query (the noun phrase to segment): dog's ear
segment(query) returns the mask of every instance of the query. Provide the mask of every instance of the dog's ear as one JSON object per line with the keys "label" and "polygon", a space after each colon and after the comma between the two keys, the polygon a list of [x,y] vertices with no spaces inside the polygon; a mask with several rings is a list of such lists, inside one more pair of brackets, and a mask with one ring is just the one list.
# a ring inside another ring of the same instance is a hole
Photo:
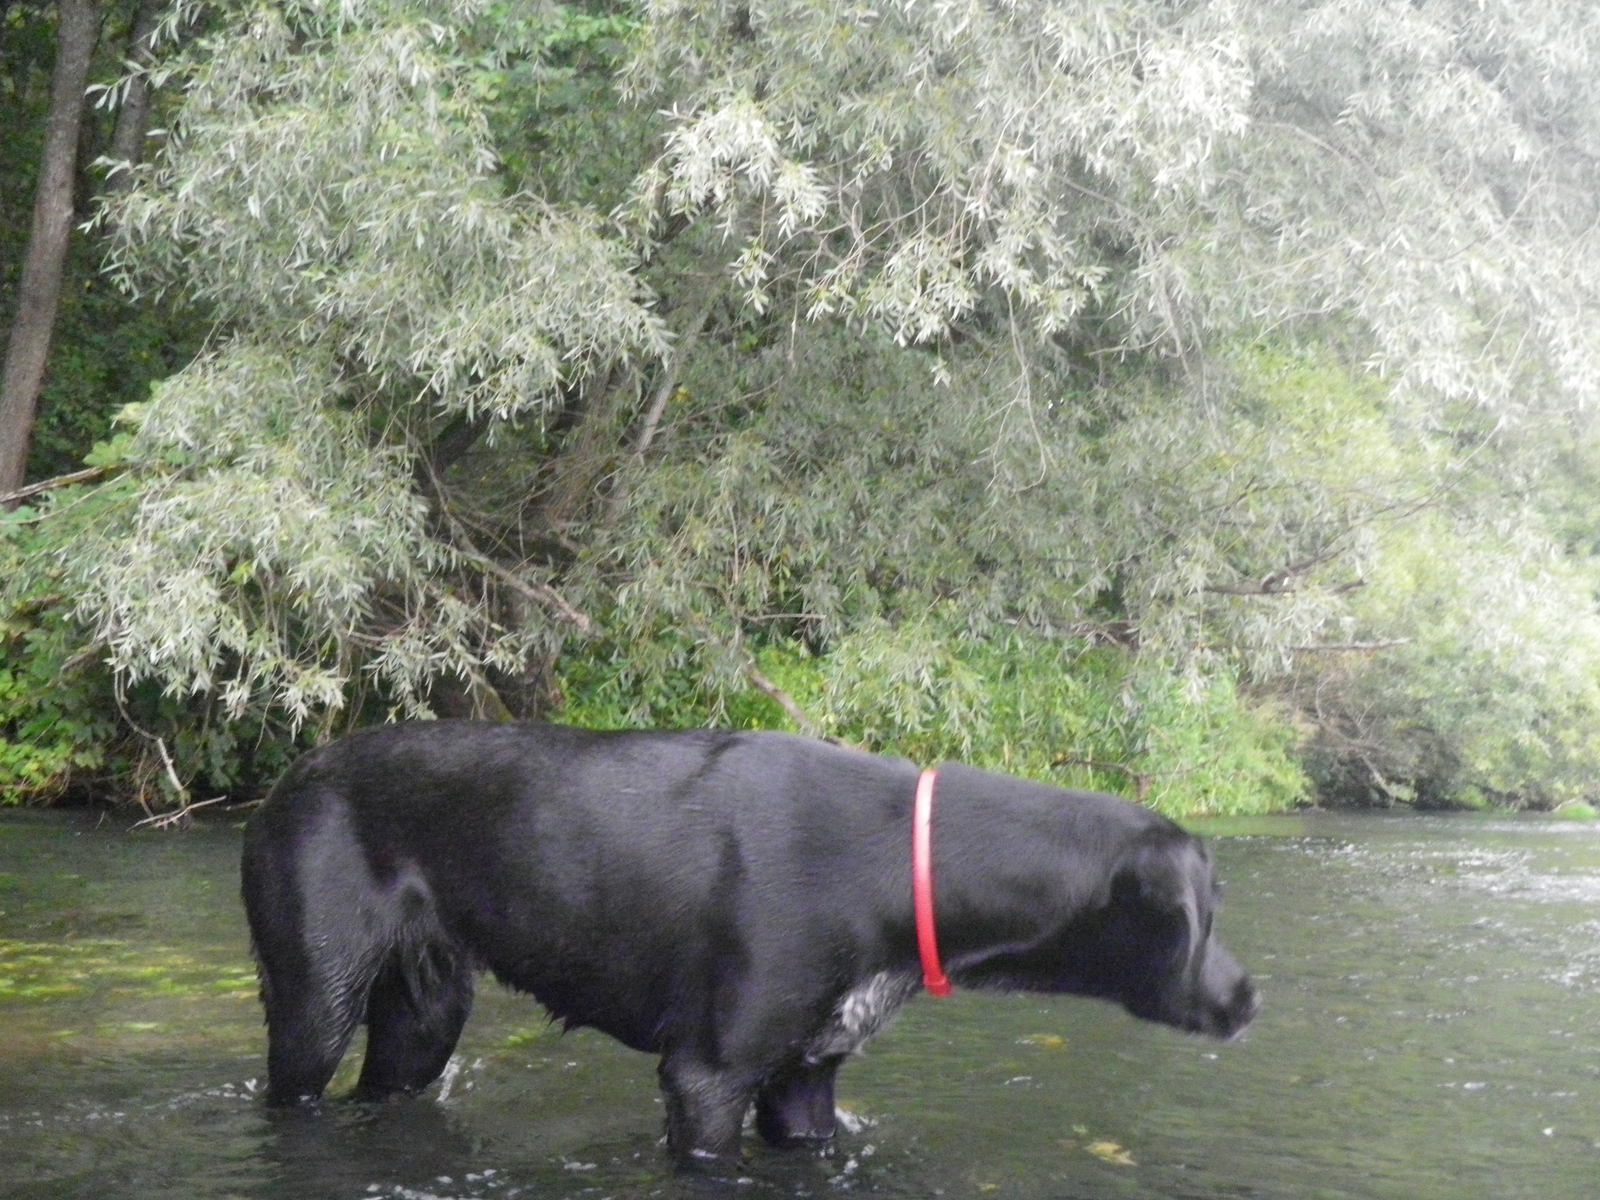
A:
{"label": "dog's ear", "polygon": [[1200,887],[1201,877],[1209,875],[1209,860],[1201,844],[1188,839],[1180,840],[1145,841],[1130,851],[1118,880],[1123,888],[1135,897],[1141,909],[1152,918],[1172,927],[1185,938],[1185,956],[1193,956],[1203,940]]}

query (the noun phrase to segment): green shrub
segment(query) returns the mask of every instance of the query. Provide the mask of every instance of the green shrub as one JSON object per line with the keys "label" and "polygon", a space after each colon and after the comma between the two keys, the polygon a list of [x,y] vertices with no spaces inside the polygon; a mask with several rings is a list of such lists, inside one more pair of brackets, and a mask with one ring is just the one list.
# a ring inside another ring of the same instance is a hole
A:
{"label": "green shrub", "polygon": [[[1279,710],[1246,700],[1226,673],[1199,680],[1142,674],[1131,651],[1014,634],[1002,640],[964,638],[935,615],[894,625],[877,622],[843,638],[824,655],[813,655],[795,641],[770,641],[754,657],[761,675],[795,701],[827,734],[854,745],[927,763],[954,759],[1047,782],[1121,792],[1175,815],[1259,813],[1291,807],[1305,799],[1307,782],[1294,757],[1300,734]],[[669,637],[656,644],[652,663],[623,657],[611,646],[590,646],[568,655],[559,666],[560,720],[594,727],[723,725],[742,728],[793,728],[782,707],[742,676],[705,669],[693,643]]]}
{"label": "green shrub", "polygon": [[[109,676],[92,657],[83,654],[83,632],[60,618],[66,601],[47,562],[53,546],[35,508],[22,508],[0,517],[0,803],[46,802],[83,787],[85,782],[107,770],[111,744],[116,740],[115,699]],[[69,515],[89,519],[102,498],[82,489],[83,513]]]}
{"label": "green shrub", "polygon": [[1555,809],[1553,815],[1559,819],[1577,821],[1591,821],[1600,820],[1600,809],[1586,802],[1574,802]]}
{"label": "green shrub", "polygon": [[1293,757],[1300,735],[1279,711],[1241,698],[1230,674],[1190,677],[1148,672],[1130,650],[1013,634],[1001,640],[941,638],[936,625],[914,624],[848,639],[827,660],[831,720],[845,738],[930,762],[949,757],[1043,781],[1121,792],[1174,815],[1255,813],[1290,808],[1305,798],[1307,781]]}
{"label": "green shrub", "polygon": [[[46,803],[66,798],[138,803],[150,809],[181,803],[200,789],[209,794],[248,791],[275,776],[302,745],[289,731],[255,712],[230,719],[214,696],[163,690],[151,681],[117,683],[89,632],[77,620],[63,559],[79,550],[78,535],[88,528],[102,528],[121,520],[134,494],[132,480],[116,476],[106,481],[55,490],[30,507],[0,516],[0,803]],[[116,445],[102,445],[89,457],[90,465],[113,465],[118,453]]]}
{"label": "green shrub", "polygon": [[110,694],[108,681],[98,672],[73,664],[74,643],[61,628],[31,624],[26,613],[15,610],[0,617],[0,771],[0,802],[12,804],[57,798],[106,768],[108,742],[115,736],[115,727],[104,708]]}

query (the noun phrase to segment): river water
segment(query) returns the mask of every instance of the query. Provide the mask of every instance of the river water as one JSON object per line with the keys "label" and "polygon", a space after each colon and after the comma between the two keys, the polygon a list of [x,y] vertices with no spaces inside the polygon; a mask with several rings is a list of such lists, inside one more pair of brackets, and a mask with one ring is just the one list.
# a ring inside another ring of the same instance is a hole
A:
{"label": "river water", "polygon": [[131,1200],[553,1198],[886,1196],[1362,1200],[1578,1200],[1600,1194],[1600,826],[1546,820],[1307,814],[1211,827],[1227,897],[1219,929],[1260,983],[1267,1007],[1244,1041],[1220,1046],[1140,1023],[1103,1004],[1029,996],[922,998],[841,1075],[840,1099],[856,1126],[830,1154],[775,1154],[755,1144],[739,1178],[714,1182],[675,1178],[661,1150],[653,1062],[592,1033],[558,1034],[530,1001],[487,984],[444,1084],[419,1102],[281,1115],[258,1104],[264,1042],[237,894],[238,826],[225,822],[182,833],[130,833],[83,815],[0,812],[0,1196]]}

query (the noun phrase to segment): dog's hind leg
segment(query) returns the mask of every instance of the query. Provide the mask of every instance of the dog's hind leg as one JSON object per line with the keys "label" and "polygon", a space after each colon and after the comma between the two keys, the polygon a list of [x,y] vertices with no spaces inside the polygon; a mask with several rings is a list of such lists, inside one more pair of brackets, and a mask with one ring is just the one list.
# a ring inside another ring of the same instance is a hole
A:
{"label": "dog's hind leg", "polygon": [[[375,872],[338,796],[286,793],[278,820],[256,820],[247,830],[242,865],[242,889],[260,974],[268,1031],[268,1102],[299,1105],[320,1099],[362,1020],[370,1019],[377,1046],[368,1043],[368,1091],[415,1090],[433,1076],[417,1081],[435,1060],[434,1075],[444,1066],[470,1002],[471,982],[449,953],[425,883],[410,869]],[[430,1018],[419,1022],[407,1015],[414,1011]],[[381,1070],[387,1053],[395,1059]]]}
{"label": "dog's hind leg", "polygon": [[367,1003],[368,1032],[365,1058],[354,1096],[363,1100],[375,1100],[398,1094],[416,1094],[441,1074],[456,1044],[472,1004],[473,979],[470,967],[444,949],[431,947],[416,955],[403,952],[391,958],[374,982]]}
{"label": "dog's hind leg", "polygon": [[363,1012],[367,980],[360,977],[335,977],[311,963],[297,946],[285,952],[264,947],[258,939],[257,949],[268,1033],[268,1103],[279,1105],[311,1103],[322,1096],[350,1042]]}
{"label": "dog's hind leg", "polygon": [[[292,868],[275,865],[262,854],[246,854],[244,892],[268,1033],[267,1101],[275,1105],[305,1104],[321,1098],[361,1020],[372,975],[382,958],[352,920],[328,929],[282,881],[293,879]],[[324,925],[322,929],[308,928],[308,923]]]}

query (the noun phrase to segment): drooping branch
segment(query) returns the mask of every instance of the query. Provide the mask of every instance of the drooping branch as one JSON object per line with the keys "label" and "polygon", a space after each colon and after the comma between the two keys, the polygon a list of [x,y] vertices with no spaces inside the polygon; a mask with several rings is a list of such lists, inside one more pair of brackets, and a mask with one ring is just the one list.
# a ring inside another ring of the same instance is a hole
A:
{"label": "drooping branch", "polygon": [[594,623],[590,617],[575,607],[549,585],[523,578],[476,547],[467,531],[455,517],[446,511],[444,517],[450,529],[452,548],[459,556],[503,584],[545,609],[551,611],[561,620],[569,624],[586,636],[594,633]]}
{"label": "drooping branch", "polygon": [[700,335],[704,331],[717,295],[716,289],[710,289],[695,310],[682,332],[655,391],[651,404],[640,424],[640,430],[634,446],[634,455],[641,459],[646,456],[657,433],[667,405],[676,392],[683,365]]}
{"label": "drooping branch", "polygon": [[1088,757],[1061,755],[1052,760],[1052,765],[1059,768],[1081,766],[1093,772],[1108,771],[1123,775],[1134,785],[1136,801],[1144,803],[1153,784],[1153,776],[1122,763],[1105,761]]}

